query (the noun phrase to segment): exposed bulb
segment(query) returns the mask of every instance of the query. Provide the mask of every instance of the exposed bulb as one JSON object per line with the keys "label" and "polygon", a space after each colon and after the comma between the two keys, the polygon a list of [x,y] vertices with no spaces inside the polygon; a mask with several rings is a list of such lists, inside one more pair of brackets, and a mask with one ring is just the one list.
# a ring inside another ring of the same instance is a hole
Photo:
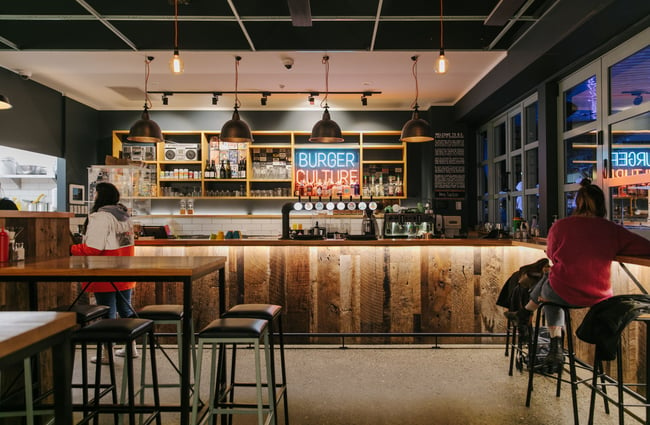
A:
{"label": "exposed bulb", "polygon": [[184,65],[182,59],[180,58],[178,49],[174,49],[174,54],[171,60],[170,61],[170,68],[173,74],[179,74],[183,73],[184,69]]}
{"label": "exposed bulb", "polygon": [[443,74],[447,73],[449,66],[448,60],[446,58],[444,54],[444,50],[441,50],[440,53],[439,57],[436,61],[435,64],[434,71],[439,74]]}

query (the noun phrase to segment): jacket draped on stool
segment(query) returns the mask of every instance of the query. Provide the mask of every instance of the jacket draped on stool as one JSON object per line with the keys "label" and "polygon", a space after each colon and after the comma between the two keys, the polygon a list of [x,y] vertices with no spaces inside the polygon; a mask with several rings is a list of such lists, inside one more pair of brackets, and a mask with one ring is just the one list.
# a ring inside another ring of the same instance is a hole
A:
{"label": "jacket draped on stool", "polygon": [[617,346],[621,333],[628,323],[645,313],[650,313],[650,295],[629,294],[614,296],[598,303],[590,308],[581,324],[576,331],[576,335],[583,341],[596,345],[597,353],[602,360],[615,360],[617,351]]}

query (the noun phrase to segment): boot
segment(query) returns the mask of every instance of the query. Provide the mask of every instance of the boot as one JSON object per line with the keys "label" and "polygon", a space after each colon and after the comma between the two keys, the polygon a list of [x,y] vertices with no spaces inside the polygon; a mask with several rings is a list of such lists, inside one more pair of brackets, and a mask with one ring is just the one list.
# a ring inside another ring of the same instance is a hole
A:
{"label": "boot", "polygon": [[508,311],[504,313],[505,317],[517,324],[520,341],[524,343],[528,343],[530,339],[530,320],[533,312],[524,308],[521,308],[515,312],[516,311]]}
{"label": "boot", "polygon": [[543,362],[542,367],[549,373],[555,373],[559,371],[563,367],[564,361],[563,349],[562,344],[562,337],[552,337],[550,341],[549,351],[546,357]]}

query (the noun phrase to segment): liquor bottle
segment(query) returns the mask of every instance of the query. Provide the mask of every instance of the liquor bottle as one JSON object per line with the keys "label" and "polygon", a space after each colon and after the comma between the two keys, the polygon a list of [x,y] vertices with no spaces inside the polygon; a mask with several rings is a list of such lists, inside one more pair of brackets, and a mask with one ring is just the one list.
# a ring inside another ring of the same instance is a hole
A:
{"label": "liquor bottle", "polygon": [[225,178],[232,178],[232,171],[230,161],[227,161],[225,167]]}
{"label": "liquor bottle", "polygon": [[224,162],[222,159],[221,164],[219,171],[219,178],[221,179],[225,179],[226,177],[226,170]]}
{"label": "liquor bottle", "polygon": [[204,171],[204,178],[208,179],[209,177],[210,179],[210,164],[209,160],[206,160],[206,165]]}
{"label": "liquor bottle", "polygon": [[246,161],[245,159],[241,159],[239,162],[239,178],[244,179],[246,178]]}
{"label": "liquor bottle", "polygon": [[398,174],[395,190],[395,196],[403,196],[403,184],[401,180],[399,175]]}

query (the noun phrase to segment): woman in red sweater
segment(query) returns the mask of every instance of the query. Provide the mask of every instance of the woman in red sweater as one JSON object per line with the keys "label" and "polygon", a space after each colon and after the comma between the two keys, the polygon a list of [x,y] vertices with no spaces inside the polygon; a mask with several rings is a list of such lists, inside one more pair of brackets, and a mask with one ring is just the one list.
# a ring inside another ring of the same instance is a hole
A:
{"label": "woman in red sweater", "polygon": [[[77,256],[134,256],[134,239],[132,225],[128,212],[125,206],[119,203],[120,193],[112,183],[102,182],[97,184],[95,202],[89,214],[83,243],[72,245],[71,254]],[[131,306],[131,296],[136,282],[90,282],[84,284],[83,289],[94,293],[97,304],[110,306],[109,317],[116,318],[118,313],[121,318],[130,317],[133,313]],[[118,350],[115,355],[123,355],[123,351]]]}
{"label": "woman in red sweater", "polygon": [[[617,255],[650,255],[650,241],[605,218],[606,213],[604,192],[585,178],[581,183],[576,199],[576,207],[572,216],[556,221],[549,230],[547,241],[547,255],[552,263],[551,271],[531,290],[529,303],[516,314],[519,324],[527,326],[532,313],[538,306],[538,302],[542,300],[568,306],[589,307],[613,295],[610,279],[611,263]],[[563,309],[551,306],[545,306],[545,315],[551,338],[551,343],[549,353],[544,364],[555,369],[563,363],[562,344],[562,331],[564,324]]]}

